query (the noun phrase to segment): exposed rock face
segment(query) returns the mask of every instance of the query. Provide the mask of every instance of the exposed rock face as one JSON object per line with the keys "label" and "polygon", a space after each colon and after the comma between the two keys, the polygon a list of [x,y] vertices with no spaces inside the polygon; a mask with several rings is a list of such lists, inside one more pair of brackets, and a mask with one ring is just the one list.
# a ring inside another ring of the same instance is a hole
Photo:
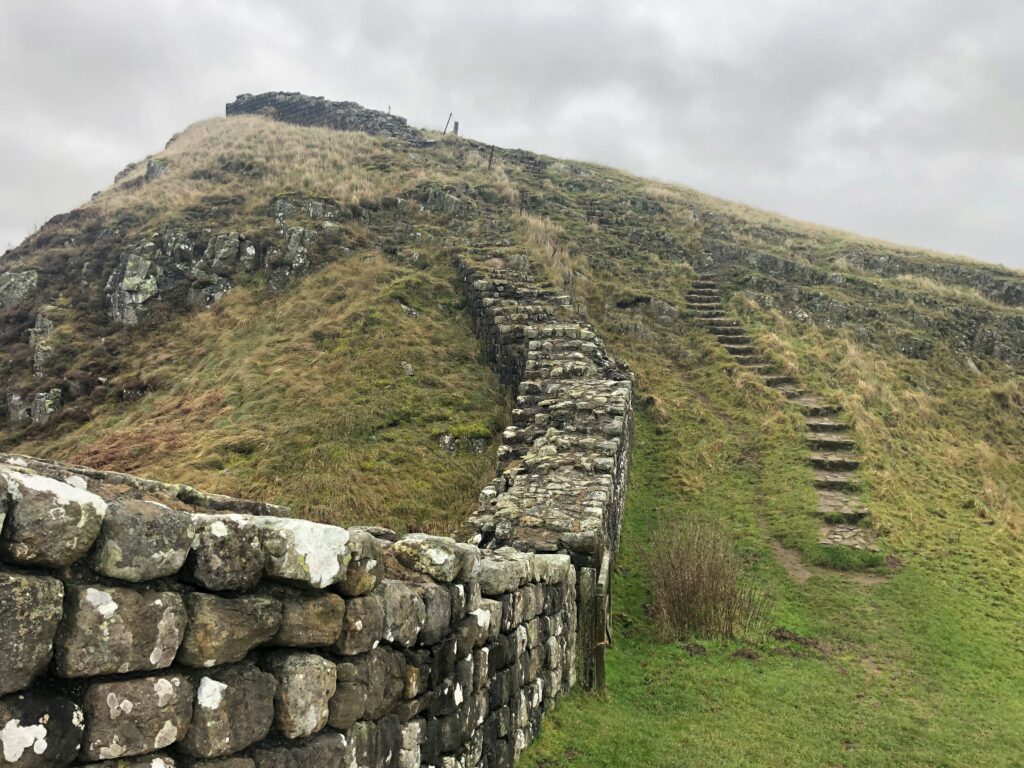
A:
{"label": "exposed rock face", "polygon": [[280,290],[296,277],[308,273],[310,266],[309,250],[316,241],[316,233],[303,227],[291,227],[284,231],[285,243],[283,248],[275,247],[270,248],[266,255],[266,263],[269,274],[268,281],[269,287],[274,290]]}
{"label": "exposed rock face", "polygon": [[38,273],[33,270],[25,270],[21,271],[11,271],[0,274],[0,309],[26,300],[35,290],[38,282]]}
{"label": "exposed rock face", "polygon": [[[335,220],[343,217],[343,211],[333,202],[296,195],[276,198],[272,213],[278,226],[277,240],[268,244],[263,254],[257,245],[238,232],[216,233],[206,230],[196,231],[180,225],[169,224],[162,227],[148,239],[129,245],[120,256],[118,265],[109,277],[105,290],[111,319],[124,325],[135,325],[163,300],[179,308],[200,309],[211,306],[230,290],[239,272],[254,272],[263,267],[267,270],[269,287],[279,291],[297,277],[308,273],[312,266],[311,252],[323,228],[336,227]],[[321,220],[321,224],[313,228],[286,224],[293,217]]]}
{"label": "exposed rock face", "polygon": [[50,316],[53,312],[53,307],[41,307],[37,313],[35,323],[30,332],[30,345],[33,351],[33,370],[36,376],[40,376],[44,373],[46,364],[53,352],[52,337],[56,327]]}
{"label": "exposed rock face", "polygon": [[286,220],[298,217],[305,217],[313,220],[326,221],[337,221],[346,217],[341,208],[332,200],[321,198],[315,198],[299,194],[289,194],[276,197],[271,205],[271,213],[279,226],[284,224]]}
{"label": "exposed rock face", "polygon": [[15,393],[8,393],[7,398],[7,416],[8,422],[14,425],[28,424],[31,420],[31,402],[25,399],[22,395]]}
{"label": "exposed rock face", "polygon": [[128,325],[134,325],[138,323],[145,304],[158,295],[164,271],[158,260],[162,255],[154,242],[145,242],[128,251],[122,256],[120,269],[112,274],[107,286],[111,317],[116,321]]}
{"label": "exposed rock face", "polygon": [[36,426],[46,426],[61,407],[63,396],[62,391],[57,387],[46,392],[42,392],[36,393],[32,401],[30,414],[32,424]]}

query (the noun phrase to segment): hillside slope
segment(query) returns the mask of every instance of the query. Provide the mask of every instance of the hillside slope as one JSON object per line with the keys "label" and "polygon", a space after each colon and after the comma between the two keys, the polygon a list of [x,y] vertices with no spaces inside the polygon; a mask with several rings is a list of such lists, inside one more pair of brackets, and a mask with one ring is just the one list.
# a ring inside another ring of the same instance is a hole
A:
{"label": "hillside slope", "polygon": [[[1013,765],[1024,747],[1024,651],[1018,632],[1024,609],[1024,276],[1016,272],[816,228],[598,166],[560,160],[417,132],[397,136],[289,125],[263,116],[242,115],[195,124],[77,211],[57,217],[0,261],[0,312],[9,421],[0,432],[0,448],[141,474],[290,505],[296,514],[334,522],[388,524],[400,529],[450,530],[473,508],[477,489],[493,475],[495,449],[511,405],[480,355],[455,287],[451,256],[460,253],[533,270],[581,302],[613,353],[636,372],[641,415],[619,567],[618,613],[607,700],[571,696],[526,762],[536,765],[622,765],[628,758],[652,765]],[[705,519],[724,530],[774,601],[773,621],[787,632],[704,643],[707,656],[695,656],[651,630],[646,612],[651,546],[676,520]],[[856,475],[882,554],[857,557],[824,544],[801,415],[783,395],[740,367],[685,310],[686,294],[698,274],[715,276],[725,307],[774,371],[798,377],[805,389],[843,408],[864,464]]]}

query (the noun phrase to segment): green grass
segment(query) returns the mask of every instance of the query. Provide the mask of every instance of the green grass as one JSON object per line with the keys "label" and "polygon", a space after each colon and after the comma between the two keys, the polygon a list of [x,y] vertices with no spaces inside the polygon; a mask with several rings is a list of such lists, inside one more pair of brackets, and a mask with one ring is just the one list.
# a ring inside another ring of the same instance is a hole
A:
{"label": "green grass", "polygon": [[[1018,766],[1024,746],[1021,647],[1013,628],[1019,620],[1019,606],[997,608],[960,590],[956,581],[939,579],[924,563],[910,562],[884,584],[864,585],[833,572],[819,571],[806,583],[797,585],[773,559],[755,512],[766,503],[786,503],[765,494],[762,465],[734,462],[698,493],[685,493],[673,479],[684,453],[700,450],[701,434],[678,424],[693,440],[688,448],[671,434],[661,435],[646,413],[638,419],[633,473],[616,579],[615,644],[608,654],[608,691],[603,697],[574,691],[546,719],[542,738],[527,754],[523,766],[767,766]],[[647,618],[644,576],[650,542],[667,520],[690,515],[709,516],[729,527],[754,572],[775,598],[774,623],[814,642],[812,647],[755,637],[744,643],[706,642],[707,656],[691,656],[680,643],[661,643]],[[731,427],[724,437],[743,447],[754,435]],[[733,656],[739,646],[755,649],[758,660]]]}

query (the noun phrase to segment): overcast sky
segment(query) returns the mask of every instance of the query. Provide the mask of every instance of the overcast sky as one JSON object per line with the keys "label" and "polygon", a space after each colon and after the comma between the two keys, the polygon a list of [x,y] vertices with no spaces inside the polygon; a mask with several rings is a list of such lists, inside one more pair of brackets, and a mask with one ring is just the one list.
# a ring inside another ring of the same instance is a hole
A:
{"label": "overcast sky", "polygon": [[415,125],[440,128],[452,109],[465,134],[484,141],[605,163],[817,223],[1024,268],[1021,226],[1024,216],[1024,3],[1019,0],[667,0],[663,2],[478,1],[210,0],[0,0],[0,250],[16,243],[47,218],[82,203],[126,164],[161,148],[170,135],[194,121],[218,114],[237,93],[289,89],[395,111]]}

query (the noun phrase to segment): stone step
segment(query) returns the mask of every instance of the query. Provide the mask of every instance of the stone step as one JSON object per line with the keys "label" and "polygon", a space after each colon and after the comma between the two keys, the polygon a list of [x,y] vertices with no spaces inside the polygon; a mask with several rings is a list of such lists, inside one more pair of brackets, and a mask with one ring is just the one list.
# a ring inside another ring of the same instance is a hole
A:
{"label": "stone step", "polygon": [[814,483],[817,488],[835,490],[856,490],[859,486],[859,481],[852,472],[836,470],[816,470],[814,474]]}
{"label": "stone step", "polygon": [[723,348],[731,354],[739,356],[746,356],[755,354],[756,350],[751,344],[722,344]]}
{"label": "stone step", "polygon": [[718,299],[709,297],[687,297],[687,306],[695,308],[722,308],[720,301]]}
{"label": "stone step", "polygon": [[695,279],[690,286],[694,289],[703,288],[717,288],[717,284],[714,280],[704,279]]}
{"label": "stone step", "polygon": [[750,345],[752,342],[751,338],[745,335],[740,335],[720,334],[716,333],[713,334],[718,341],[724,345]]}
{"label": "stone step", "polygon": [[851,438],[831,432],[818,433],[810,432],[805,435],[806,442],[813,448],[818,448],[833,451],[852,450],[855,446],[855,441]]}
{"label": "stone step", "polygon": [[842,546],[879,553],[880,548],[877,544],[873,532],[869,529],[855,524],[845,523],[826,524],[822,526],[819,544],[829,546]]}
{"label": "stone step", "polygon": [[745,330],[737,325],[725,325],[721,323],[713,323],[708,325],[707,330],[711,333],[718,336],[741,336],[745,335]]}
{"label": "stone step", "polygon": [[805,394],[805,390],[796,385],[779,385],[773,387],[784,394],[788,399],[792,400]]}
{"label": "stone step", "polygon": [[764,376],[764,380],[767,385],[773,387],[781,388],[787,385],[795,385],[797,382],[792,376],[784,374],[778,374],[774,375],[768,375]]}
{"label": "stone step", "polygon": [[828,470],[839,470],[850,471],[858,469],[862,463],[860,458],[852,455],[827,451],[815,451],[811,453],[810,463],[816,468]]}
{"label": "stone step", "polygon": [[847,423],[827,418],[811,418],[806,421],[806,425],[809,431],[813,433],[830,433],[845,432],[851,429]]}
{"label": "stone step", "polygon": [[821,516],[833,521],[840,521],[853,522],[865,518],[868,514],[868,508],[860,501],[839,490],[819,489],[817,511]]}
{"label": "stone step", "polygon": [[735,320],[731,318],[720,318],[719,320],[711,319],[705,322],[714,325],[718,325],[727,328],[741,328],[740,324]]}
{"label": "stone step", "polygon": [[808,395],[803,397],[795,399],[794,404],[801,408],[804,413],[808,416],[830,416],[840,413],[842,409],[838,404],[827,403],[812,395]]}
{"label": "stone step", "polygon": [[746,354],[744,355],[733,355],[734,361],[741,365],[746,366],[758,364],[764,362],[763,358],[758,354]]}

